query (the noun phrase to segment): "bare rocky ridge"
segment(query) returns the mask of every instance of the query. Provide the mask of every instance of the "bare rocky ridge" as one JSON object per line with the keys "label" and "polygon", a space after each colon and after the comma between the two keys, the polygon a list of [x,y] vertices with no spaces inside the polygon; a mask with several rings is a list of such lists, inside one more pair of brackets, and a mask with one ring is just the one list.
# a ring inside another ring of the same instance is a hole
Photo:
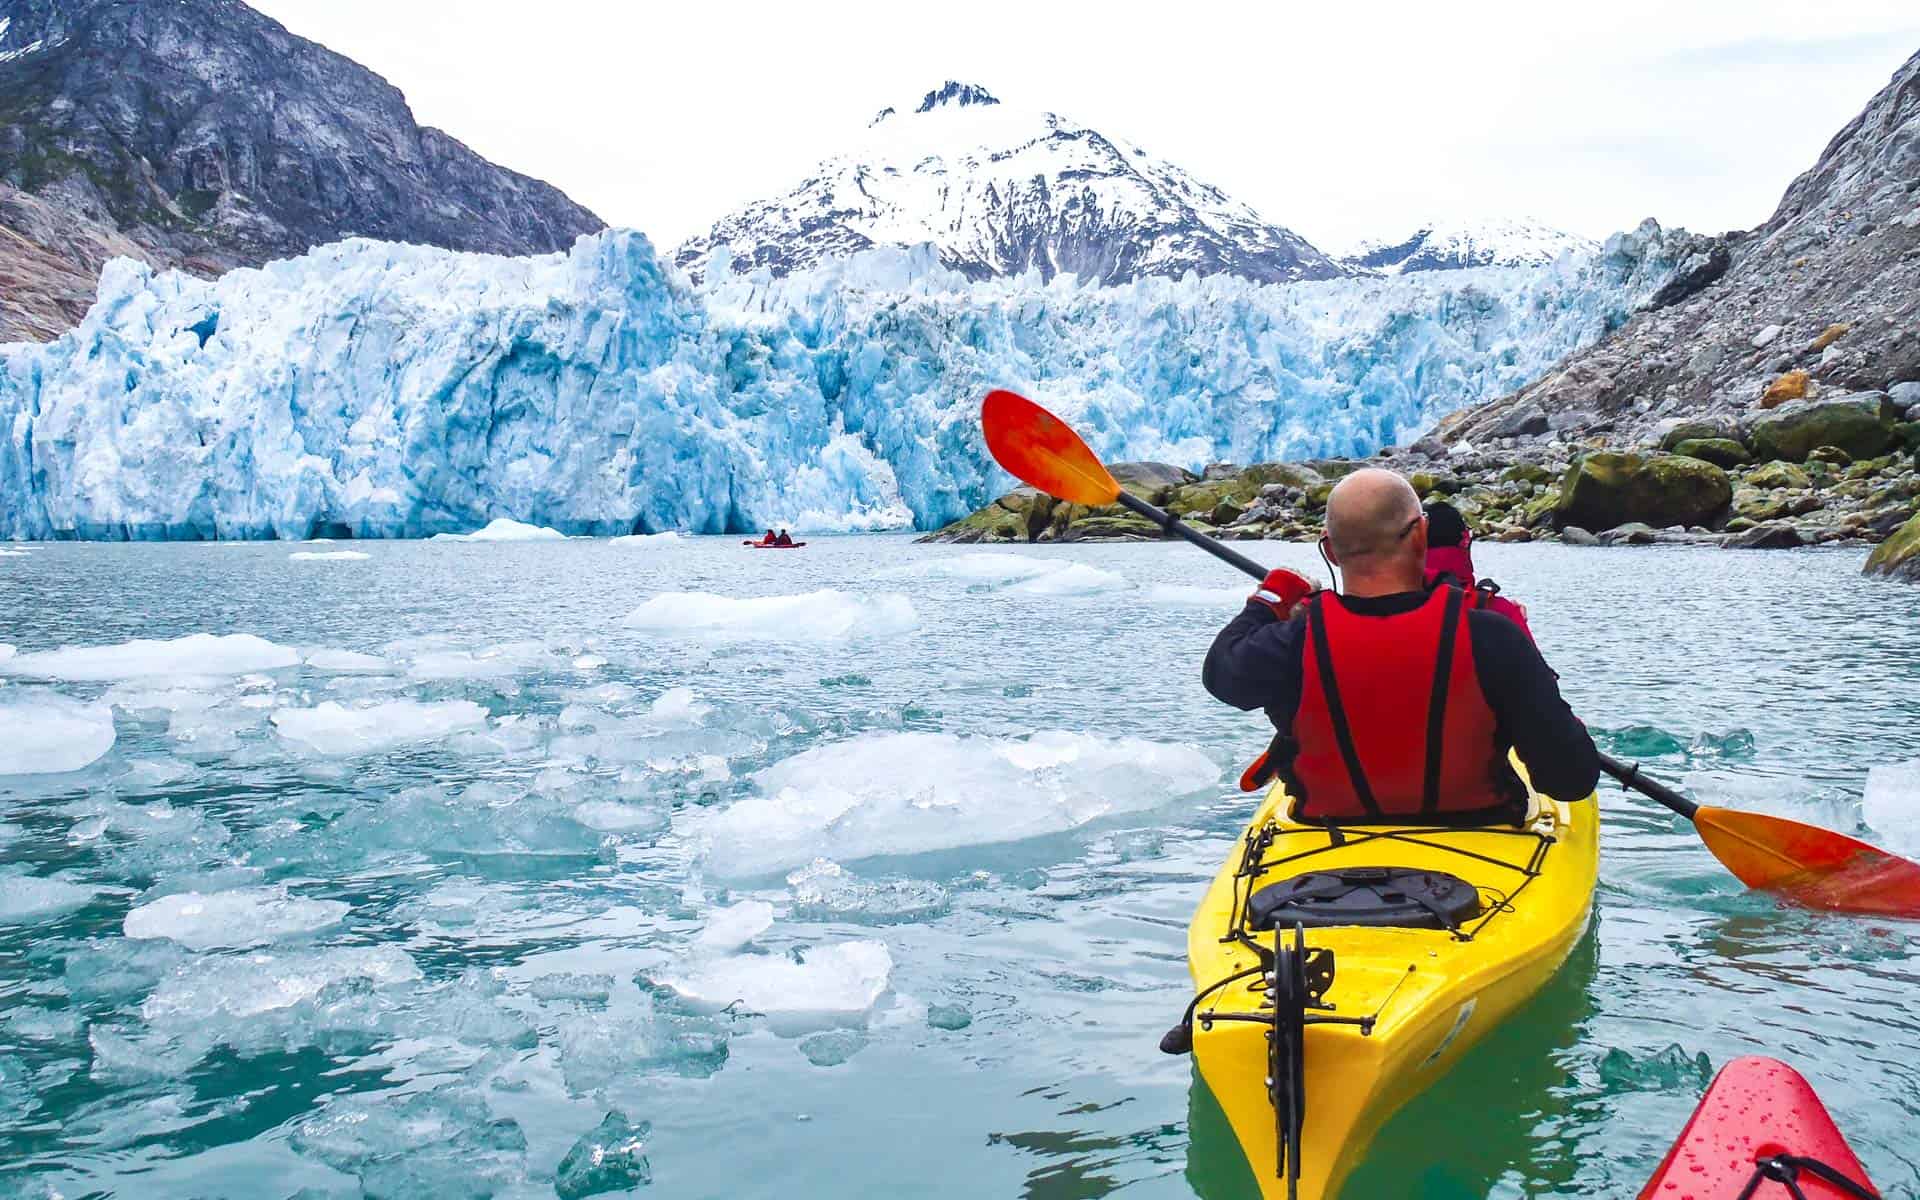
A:
{"label": "bare rocky ridge", "polygon": [[490,163],[445,133],[418,125],[399,90],[354,62],[295,35],[238,0],[0,0],[0,341],[49,338],[71,326],[85,309],[101,264],[117,253],[206,275],[304,252],[313,246],[355,235],[516,256],[564,249],[605,224],[553,187]]}
{"label": "bare rocky ridge", "polygon": [[[1840,441],[1861,429],[1881,424],[1910,449],[1920,428],[1920,54],[1915,54],[1827,147],[1813,167],[1790,184],[1772,218],[1756,231],[1726,235],[1697,256],[1689,271],[1623,328],[1526,389],[1443,421],[1439,436],[1445,443],[1523,452],[1568,429],[1594,447],[1699,450],[1705,441],[1723,455],[1740,449],[1758,459],[1805,456],[1811,428]],[[1793,545],[1837,519],[1862,518],[1867,532],[1889,542],[1868,564],[1871,572],[1920,577],[1920,525],[1897,526],[1890,496],[1866,507],[1816,490],[1782,505],[1735,493],[1735,504],[1788,524],[1773,544]],[[1788,455],[1765,430],[1784,423],[1802,430]],[[1687,424],[1701,435],[1684,446]]]}

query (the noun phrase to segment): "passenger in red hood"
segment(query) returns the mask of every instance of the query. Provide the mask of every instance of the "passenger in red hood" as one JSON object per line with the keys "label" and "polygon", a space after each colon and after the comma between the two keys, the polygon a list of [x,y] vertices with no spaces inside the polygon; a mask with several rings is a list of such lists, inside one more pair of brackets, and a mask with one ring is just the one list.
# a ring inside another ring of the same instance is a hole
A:
{"label": "passenger in red hood", "polygon": [[1499,594],[1498,584],[1477,580],[1471,555],[1472,532],[1457,509],[1445,501],[1434,501],[1423,506],[1428,520],[1428,547],[1425,569],[1425,584],[1431,589],[1444,580],[1452,582],[1477,596],[1481,607],[1508,617],[1533,639],[1524,606]]}

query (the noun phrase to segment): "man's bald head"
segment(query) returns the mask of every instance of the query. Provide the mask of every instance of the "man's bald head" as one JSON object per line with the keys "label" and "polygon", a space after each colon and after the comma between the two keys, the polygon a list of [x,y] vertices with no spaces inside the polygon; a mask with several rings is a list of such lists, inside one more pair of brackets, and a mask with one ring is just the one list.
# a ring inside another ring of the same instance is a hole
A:
{"label": "man's bald head", "polygon": [[[1424,539],[1412,538],[1410,527],[1423,515],[1419,499],[1411,485],[1397,473],[1379,468],[1365,468],[1347,475],[1332,490],[1326,506],[1326,531],[1335,559],[1350,572],[1375,570],[1399,559],[1408,559],[1417,571],[1424,566]],[[1411,543],[1420,541],[1417,553]]]}

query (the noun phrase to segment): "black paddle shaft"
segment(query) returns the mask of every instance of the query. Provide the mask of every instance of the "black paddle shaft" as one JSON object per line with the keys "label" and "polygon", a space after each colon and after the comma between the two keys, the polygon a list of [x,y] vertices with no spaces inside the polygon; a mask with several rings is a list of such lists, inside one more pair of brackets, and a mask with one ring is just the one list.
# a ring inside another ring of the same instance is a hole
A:
{"label": "black paddle shaft", "polygon": [[1264,579],[1268,572],[1264,567],[1213,538],[1187,525],[1175,515],[1158,508],[1122,489],[1116,503],[1157,524],[1165,533],[1183,538],[1256,579]]}
{"label": "black paddle shaft", "polygon": [[[1187,525],[1176,516],[1158,508],[1122,489],[1118,497],[1118,504],[1153,522],[1167,533],[1184,539],[1256,579],[1265,579],[1267,569],[1215,539]],[[1601,752],[1598,759],[1604,771],[1627,788],[1640,792],[1689,820],[1694,820],[1699,806],[1671,789],[1645,776],[1637,765],[1630,766]]]}
{"label": "black paddle shaft", "polygon": [[1623,785],[1653,799],[1691,821],[1695,819],[1699,805],[1661,784],[1645,776],[1637,765],[1628,765],[1601,752],[1598,759],[1604,771]]}

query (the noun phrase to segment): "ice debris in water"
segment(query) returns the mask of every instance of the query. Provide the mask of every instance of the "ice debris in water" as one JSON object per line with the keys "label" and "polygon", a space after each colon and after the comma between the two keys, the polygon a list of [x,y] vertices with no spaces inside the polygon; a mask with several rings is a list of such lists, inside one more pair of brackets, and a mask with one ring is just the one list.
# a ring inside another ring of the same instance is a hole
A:
{"label": "ice debris in water", "polygon": [[1729,758],[1751,758],[1755,752],[1756,744],[1753,732],[1740,727],[1722,734],[1702,733],[1696,736],[1689,752],[1695,756]]}
{"label": "ice debris in water", "polygon": [[877,733],[811,749],[775,764],[757,776],[758,795],[739,800],[721,812],[693,817],[705,827],[711,867],[724,874],[747,876],[806,864],[819,857],[845,862],[878,855],[908,854],[1011,841],[1069,830],[1109,814],[1145,810],[1216,784],[1220,769],[1194,746],[1049,730],[1019,740],[926,733]]}
{"label": "ice debris in water", "polygon": [[878,573],[879,578],[948,580],[964,584],[1002,584],[1029,579],[1066,569],[1070,565],[1067,561],[1003,552],[968,552],[937,557],[884,569]]}
{"label": "ice debris in water", "polygon": [[1148,588],[1145,598],[1148,603],[1159,607],[1229,611],[1244,604],[1251,590],[1248,586],[1226,587],[1208,587],[1193,585],[1158,584]]}
{"label": "ice debris in water", "polygon": [[611,545],[625,549],[657,549],[667,547],[683,540],[683,535],[674,530],[653,534],[641,534],[617,536],[611,539]]}
{"label": "ice debris in water", "polygon": [[646,1074],[666,1074],[686,1078],[706,1078],[723,1068],[729,1056],[730,1018],[724,1015],[705,1015],[678,1011],[650,1001],[639,1012],[584,1013],[559,1019],[556,1028],[562,1078],[571,1092],[580,1096]]}
{"label": "ice debris in water", "polygon": [[462,1085],[450,1085],[412,1095],[336,1096],[295,1126],[290,1140],[295,1152],[358,1178],[367,1200],[415,1200],[429,1196],[490,1197],[524,1180],[527,1139],[515,1120],[494,1116],[481,1093]]}
{"label": "ice debris in water", "polygon": [[770,928],[775,920],[773,906],[763,901],[748,900],[723,908],[715,909],[709,916],[705,926],[695,940],[696,949],[708,953],[729,953],[739,950]]}
{"label": "ice debris in water", "polygon": [[813,863],[786,876],[794,897],[793,916],[801,919],[877,925],[927,921],[945,914],[950,909],[950,896],[944,887],[929,881],[906,879],[859,880],[830,859],[816,859]]}
{"label": "ice debris in water", "polygon": [[657,698],[650,706],[649,715],[654,721],[664,725],[691,726],[700,724],[712,711],[712,706],[699,701],[692,688],[683,686],[670,689]]}
{"label": "ice debris in water", "polygon": [[0,693],[0,776],[64,773],[79,770],[105,756],[115,743],[116,735],[112,710],[104,704],[85,704],[53,693],[36,689]]}
{"label": "ice debris in water", "polygon": [[556,1171],[555,1190],[559,1200],[582,1200],[586,1197],[629,1190],[651,1182],[650,1164],[645,1154],[645,1140],[651,1128],[649,1122],[632,1123],[623,1112],[609,1111],[599,1125],[577,1140],[561,1161]]}
{"label": "ice debris in water", "polygon": [[290,553],[289,559],[296,562],[319,561],[362,561],[370,559],[370,555],[363,552],[350,551],[320,552],[303,551]]}
{"label": "ice debris in water", "polygon": [[972,1014],[964,1005],[929,1005],[926,1016],[926,1022],[930,1027],[948,1031],[956,1031],[967,1028],[972,1022]]}
{"label": "ice debris in water", "polygon": [[815,1066],[829,1067],[842,1065],[868,1044],[868,1037],[864,1032],[850,1029],[839,1029],[809,1035],[800,1040],[798,1047],[802,1054]]}
{"label": "ice debris in water", "polygon": [[487,711],[469,700],[429,702],[408,699],[390,701],[353,709],[331,700],[312,708],[275,710],[271,720],[283,739],[321,755],[344,755],[382,751],[405,745],[436,740],[453,733],[485,727]]}
{"label": "ice debris in water", "polygon": [[1014,584],[1008,590],[1016,593],[1052,597],[1075,597],[1102,594],[1124,589],[1130,586],[1127,580],[1119,574],[1082,563],[1073,563],[1060,570],[1041,574]]}
{"label": "ice debris in water", "polygon": [[783,956],[746,954],[714,959],[693,959],[666,972],[658,983],[671,991],[696,1012],[718,1012],[737,1004],[767,1018],[774,1031],[788,1036],[862,1020],[888,989],[893,962],[884,942],[856,941],[808,947],[799,959]]}
{"label": "ice debris in water", "polygon": [[384,945],[200,958],[182,964],[163,979],[140,1008],[144,1018],[154,1024],[186,1024],[239,1022],[310,1001],[332,984],[360,979],[376,988],[413,983],[422,977],[410,956],[396,947]]}
{"label": "ice debris in water", "polygon": [[42,877],[23,874],[0,874],[0,925],[23,925],[50,920],[74,911],[88,904],[101,892],[99,888],[56,877]]}
{"label": "ice debris in water", "polygon": [[394,670],[393,664],[378,656],[341,649],[323,647],[308,651],[303,660],[310,669],[323,672],[349,674],[383,674]]}
{"label": "ice debris in water", "polygon": [[124,920],[124,935],[133,939],[166,938],[193,950],[253,947],[334,927],[345,917],[351,907],[342,901],[293,898],[282,888],[244,888],[206,894],[188,892],[165,896],[132,909]]}
{"label": "ice debris in water", "polygon": [[1892,764],[1870,766],[1867,776],[1862,809],[1865,822],[1906,852],[1920,852],[1920,758]]}
{"label": "ice debris in water", "polygon": [[1658,1053],[1639,1058],[1619,1046],[1608,1050],[1598,1066],[1602,1083],[1616,1090],[1697,1090],[1706,1086],[1713,1076],[1711,1061],[1703,1051],[1690,1055],[1679,1044],[1671,1044]]}
{"label": "ice debris in water", "polygon": [[891,592],[867,597],[825,588],[811,593],[743,599],[700,592],[669,592],[653,596],[626,618],[627,626],[659,634],[688,633],[725,637],[765,636],[788,640],[840,640],[852,637],[884,636],[908,632],[918,627],[918,616],[908,597]]}
{"label": "ice debris in water", "polygon": [[431,643],[413,655],[406,672],[411,678],[423,681],[502,678],[557,665],[559,660],[548,646],[538,641],[518,641],[487,646],[477,650],[445,647],[443,643]]}
{"label": "ice debris in water", "polygon": [[102,682],[166,676],[233,676],[294,666],[300,662],[297,651],[249,634],[218,635],[196,634],[170,640],[137,640],[104,646],[68,646],[55,650],[20,654],[0,663],[0,672],[18,676],[76,682]]}
{"label": "ice debris in water", "polygon": [[550,1002],[557,1001],[603,1002],[610,997],[615,981],[611,975],[576,973],[555,973],[534,978],[528,985],[528,992],[537,999]]}
{"label": "ice debris in water", "polygon": [[465,534],[443,533],[435,535],[432,540],[437,541],[470,542],[505,542],[565,540],[565,534],[551,528],[532,525],[507,518],[495,518],[480,530]]}
{"label": "ice debris in water", "polygon": [[1593,731],[1620,757],[1641,758],[1683,754],[1687,748],[1685,743],[1668,731],[1652,725],[1636,725],[1611,729],[1597,728]]}

